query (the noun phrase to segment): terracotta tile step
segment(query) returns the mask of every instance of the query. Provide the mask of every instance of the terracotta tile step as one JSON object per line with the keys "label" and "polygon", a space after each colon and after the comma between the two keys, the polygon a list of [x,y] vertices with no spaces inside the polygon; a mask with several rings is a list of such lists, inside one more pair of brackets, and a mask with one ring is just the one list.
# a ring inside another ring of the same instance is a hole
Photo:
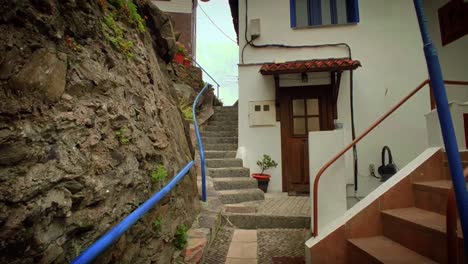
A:
{"label": "terracotta tile step", "polygon": [[351,259],[347,262],[354,263],[372,263],[376,262],[381,263],[432,263],[437,263],[432,260],[421,255],[399,244],[384,236],[377,236],[373,237],[352,239],[348,239],[348,245],[350,252],[349,256]]}
{"label": "terracotta tile step", "polygon": [[[447,258],[445,216],[437,213],[413,207],[382,211],[383,235],[404,246],[424,256],[441,263],[445,263]],[[459,244],[463,243],[460,230],[459,235]]]}
{"label": "terracotta tile step", "polygon": [[446,209],[448,194],[452,186],[452,182],[449,180],[440,180],[436,181],[418,182],[413,183],[414,194],[415,202],[415,207],[430,211],[444,215],[446,214]]}
{"label": "terracotta tile step", "polygon": [[[425,230],[429,232],[437,232],[444,235],[446,234],[446,216],[418,208],[414,207],[410,207],[408,208],[402,208],[398,209],[386,210],[382,211],[383,217],[390,217],[402,223],[411,225],[418,229]],[[459,237],[462,238],[461,232],[459,232]],[[461,230],[461,226],[459,226],[459,230]]]}

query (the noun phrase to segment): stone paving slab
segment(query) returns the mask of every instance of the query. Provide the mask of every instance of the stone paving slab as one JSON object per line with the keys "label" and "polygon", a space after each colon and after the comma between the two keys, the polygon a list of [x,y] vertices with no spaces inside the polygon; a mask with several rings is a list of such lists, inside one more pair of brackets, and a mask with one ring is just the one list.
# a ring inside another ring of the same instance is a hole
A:
{"label": "stone paving slab", "polygon": [[257,230],[246,230],[238,229],[234,231],[231,244],[230,244],[227,256],[227,259],[225,263],[257,263]]}

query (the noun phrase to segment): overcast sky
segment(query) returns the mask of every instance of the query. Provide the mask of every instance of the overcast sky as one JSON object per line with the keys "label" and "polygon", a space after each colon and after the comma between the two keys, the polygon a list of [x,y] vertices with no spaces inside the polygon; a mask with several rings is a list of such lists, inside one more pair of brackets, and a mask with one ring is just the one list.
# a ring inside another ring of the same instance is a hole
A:
{"label": "overcast sky", "polygon": [[[207,2],[199,2],[197,13],[197,61],[220,85],[219,93],[224,105],[232,105],[238,98],[238,72],[237,68],[238,58],[238,45],[231,40],[236,41],[236,36],[233,25],[228,0],[214,0]],[[202,8],[215,24],[232,39],[232,40],[219,31],[207,17],[201,9]],[[214,84],[208,76],[204,73],[203,77],[204,81]]]}

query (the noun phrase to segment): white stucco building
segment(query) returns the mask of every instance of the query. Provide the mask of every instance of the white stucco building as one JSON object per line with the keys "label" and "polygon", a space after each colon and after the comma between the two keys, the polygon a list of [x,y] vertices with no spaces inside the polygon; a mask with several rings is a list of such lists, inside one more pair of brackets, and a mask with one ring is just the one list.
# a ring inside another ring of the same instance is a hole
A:
{"label": "white stucco building", "polygon": [[[310,172],[319,170],[313,167],[315,157],[309,155],[309,149],[335,149],[352,141],[351,96],[353,97],[355,131],[357,136],[428,77],[419,29],[412,0],[385,1],[381,0],[230,0],[234,21],[238,21],[239,53],[239,146],[238,155],[252,172],[257,172],[256,161],[265,153],[280,163],[278,167],[268,172],[272,175],[268,192],[310,193]],[[369,175],[369,165],[380,166],[380,154],[383,146],[388,145],[392,150],[394,161],[400,168],[404,166],[428,147],[428,140],[425,115],[431,111],[430,93],[428,88],[424,88],[379,127],[363,140],[357,147],[359,191],[363,196],[375,187],[375,181]],[[462,35],[443,46],[437,11],[449,0],[425,0],[426,10],[433,39],[438,49],[445,79],[454,80],[467,80],[468,36]],[[342,135],[336,141],[323,144],[314,140],[314,145],[309,145],[309,136],[314,137],[314,131],[329,131],[337,129],[342,131],[333,135]],[[354,185],[353,156],[351,150],[342,162],[345,183]],[[468,100],[468,90],[457,87],[448,87],[449,100],[464,102]],[[313,45],[324,45],[343,43],[333,46],[309,47]]]}

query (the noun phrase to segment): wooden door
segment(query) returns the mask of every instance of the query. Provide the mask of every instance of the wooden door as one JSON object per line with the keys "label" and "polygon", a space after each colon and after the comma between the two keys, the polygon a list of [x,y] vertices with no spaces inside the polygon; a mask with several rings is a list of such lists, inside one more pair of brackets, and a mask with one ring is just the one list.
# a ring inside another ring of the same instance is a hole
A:
{"label": "wooden door", "polygon": [[333,124],[332,109],[330,98],[327,90],[322,90],[318,89],[315,92],[293,89],[288,92],[282,92],[280,100],[281,118],[282,156],[283,191],[287,191],[291,195],[307,194],[310,192],[309,173],[308,132],[332,129]]}

